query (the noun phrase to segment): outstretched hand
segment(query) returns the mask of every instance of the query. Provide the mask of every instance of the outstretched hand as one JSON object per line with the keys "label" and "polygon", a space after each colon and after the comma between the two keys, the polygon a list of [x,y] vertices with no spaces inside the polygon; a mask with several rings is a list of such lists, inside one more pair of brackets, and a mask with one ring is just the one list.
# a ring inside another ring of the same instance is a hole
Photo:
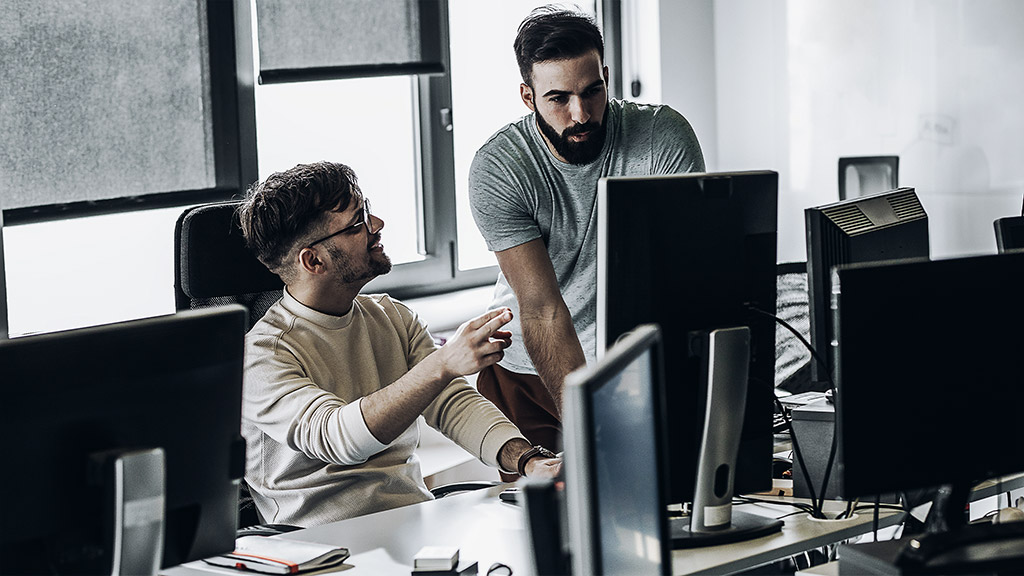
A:
{"label": "outstretched hand", "polygon": [[524,468],[527,477],[534,478],[558,478],[562,467],[562,460],[560,457],[556,458],[539,458],[531,458],[526,464]]}
{"label": "outstretched hand", "polygon": [[505,349],[511,345],[511,333],[499,329],[513,319],[511,309],[504,307],[488,312],[461,325],[450,339],[436,353],[441,355],[444,368],[450,378],[474,374],[486,367],[494,364],[501,360]]}

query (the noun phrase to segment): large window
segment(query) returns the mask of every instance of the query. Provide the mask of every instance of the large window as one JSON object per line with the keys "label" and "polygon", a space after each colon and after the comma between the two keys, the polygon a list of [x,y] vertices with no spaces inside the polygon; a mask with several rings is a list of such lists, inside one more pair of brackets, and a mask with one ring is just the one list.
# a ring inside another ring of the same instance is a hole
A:
{"label": "large window", "polygon": [[497,272],[493,256],[486,249],[468,211],[468,170],[473,154],[491,133],[528,112],[518,97],[519,75],[511,48],[519,21],[543,1],[413,0],[171,0],[112,9],[106,0],[0,0],[6,17],[0,24],[0,43],[19,58],[4,61],[14,82],[0,96],[6,145],[0,153],[0,198],[6,222],[4,249],[10,329],[14,335],[63,329],[173,312],[173,226],[184,206],[234,197],[259,178],[299,163],[327,159],[351,164],[385,224],[385,243],[396,269],[366,287],[406,297],[492,283]]}
{"label": "large window", "polygon": [[351,166],[356,173],[361,187],[371,202],[377,215],[385,221],[384,238],[389,256],[395,264],[423,260],[425,248],[420,231],[423,226],[419,162],[417,98],[418,85],[414,76],[393,76],[264,85],[256,88],[257,134],[260,179],[300,163],[323,160],[337,161]]}
{"label": "large window", "polygon": [[[497,265],[494,256],[487,249],[470,213],[468,191],[468,173],[475,152],[495,132],[506,124],[517,120],[529,112],[520,97],[519,87],[521,79],[513,50],[513,44],[520,22],[536,7],[547,3],[536,0],[504,0],[500,2],[481,2],[477,0],[450,0],[450,26],[452,99],[454,114],[454,152],[458,237],[458,270],[468,270]],[[581,2],[576,4],[593,15],[596,10],[594,1]]]}
{"label": "large window", "polygon": [[254,60],[257,143],[260,178],[300,163],[322,160],[340,162],[353,167],[378,216],[385,220],[384,244],[396,266],[390,274],[374,280],[366,291],[386,291],[404,297],[443,290],[457,280],[451,262],[455,236],[450,113],[450,86],[447,73],[447,3],[434,0],[353,0],[340,4],[332,0],[315,0],[299,3],[282,0],[254,0],[249,18],[254,32]]}

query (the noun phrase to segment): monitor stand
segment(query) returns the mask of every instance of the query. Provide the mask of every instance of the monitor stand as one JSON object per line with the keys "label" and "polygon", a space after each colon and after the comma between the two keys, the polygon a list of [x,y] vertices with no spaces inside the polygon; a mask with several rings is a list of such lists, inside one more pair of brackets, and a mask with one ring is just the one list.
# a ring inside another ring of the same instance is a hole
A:
{"label": "monitor stand", "polygon": [[749,370],[750,344],[750,329],[745,326],[714,330],[694,336],[702,343],[700,347],[702,374],[706,383],[707,397],[703,435],[699,458],[695,494],[688,523],[685,518],[670,518],[673,548],[693,548],[756,538],[781,530],[783,522],[776,519],[735,512],[732,505],[735,471],[745,413]]}
{"label": "monitor stand", "polygon": [[674,549],[685,549],[724,544],[748,540],[757,538],[781,531],[784,524],[782,520],[774,519],[732,510],[730,524],[724,528],[712,531],[705,531],[695,532],[691,530],[691,517],[669,518],[669,526]]}
{"label": "monitor stand", "polygon": [[1006,556],[1007,549],[1014,552],[1009,557],[1018,569],[1024,562],[1024,522],[967,524],[965,511],[968,505],[971,488],[969,482],[940,486],[925,522],[925,529],[923,534],[908,538],[896,557],[895,564],[904,570],[925,572],[937,568],[949,568],[949,564],[958,563],[971,567],[971,561],[986,558],[994,562],[997,556]]}
{"label": "monitor stand", "polygon": [[165,452],[160,448],[129,451],[111,451],[94,454],[92,460],[96,475],[95,479],[105,490],[105,512],[106,550],[110,564],[109,574],[155,574],[160,570],[163,554],[165,501],[166,496]]}
{"label": "monitor stand", "polygon": [[895,540],[841,546],[840,553],[840,572],[862,573],[953,574],[1017,574],[1024,565],[1024,522],[993,523],[987,522],[967,524],[965,511],[970,491],[970,484],[941,486],[928,514],[924,533]]}

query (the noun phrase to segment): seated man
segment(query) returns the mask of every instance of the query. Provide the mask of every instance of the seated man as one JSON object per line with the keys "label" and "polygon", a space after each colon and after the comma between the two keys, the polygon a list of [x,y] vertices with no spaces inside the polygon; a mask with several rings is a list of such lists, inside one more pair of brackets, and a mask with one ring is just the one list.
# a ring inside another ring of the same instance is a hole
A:
{"label": "seated man", "polygon": [[392,265],[381,244],[382,220],[372,214],[349,166],[323,162],[293,167],[251,187],[238,212],[246,242],[261,262],[285,281],[284,295],[247,334],[243,401],[242,432],[247,444],[246,480],[263,521],[312,526],[431,499],[414,452],[418,442],[418,416],[484,462],[505,471],[545,477],[557,476],[562,462],[547,451],[532,447],[512,423],[462,378],[498,361],[510,342],[510,333],[499,329],[511,319],[510,309],[497,309],[465,323],[443,347],[438,348],[415,312],[385,294],[363,295],[358,292],[370,279],[389,272]]}

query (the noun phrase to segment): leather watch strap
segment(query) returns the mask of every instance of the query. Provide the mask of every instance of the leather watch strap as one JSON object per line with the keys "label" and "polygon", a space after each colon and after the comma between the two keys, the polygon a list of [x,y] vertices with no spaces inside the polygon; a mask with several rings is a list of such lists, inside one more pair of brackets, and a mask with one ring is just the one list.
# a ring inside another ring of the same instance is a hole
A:
{"label": "leather watch strap", "polygon": [[526,476],[525,469],[526,465],[530,459],[536,456],[541,456],[545,458],[556,458],[557,455],[540,445],[535,445],[523,453],[519,458],[517,466],[518,474],[524,477]]}

